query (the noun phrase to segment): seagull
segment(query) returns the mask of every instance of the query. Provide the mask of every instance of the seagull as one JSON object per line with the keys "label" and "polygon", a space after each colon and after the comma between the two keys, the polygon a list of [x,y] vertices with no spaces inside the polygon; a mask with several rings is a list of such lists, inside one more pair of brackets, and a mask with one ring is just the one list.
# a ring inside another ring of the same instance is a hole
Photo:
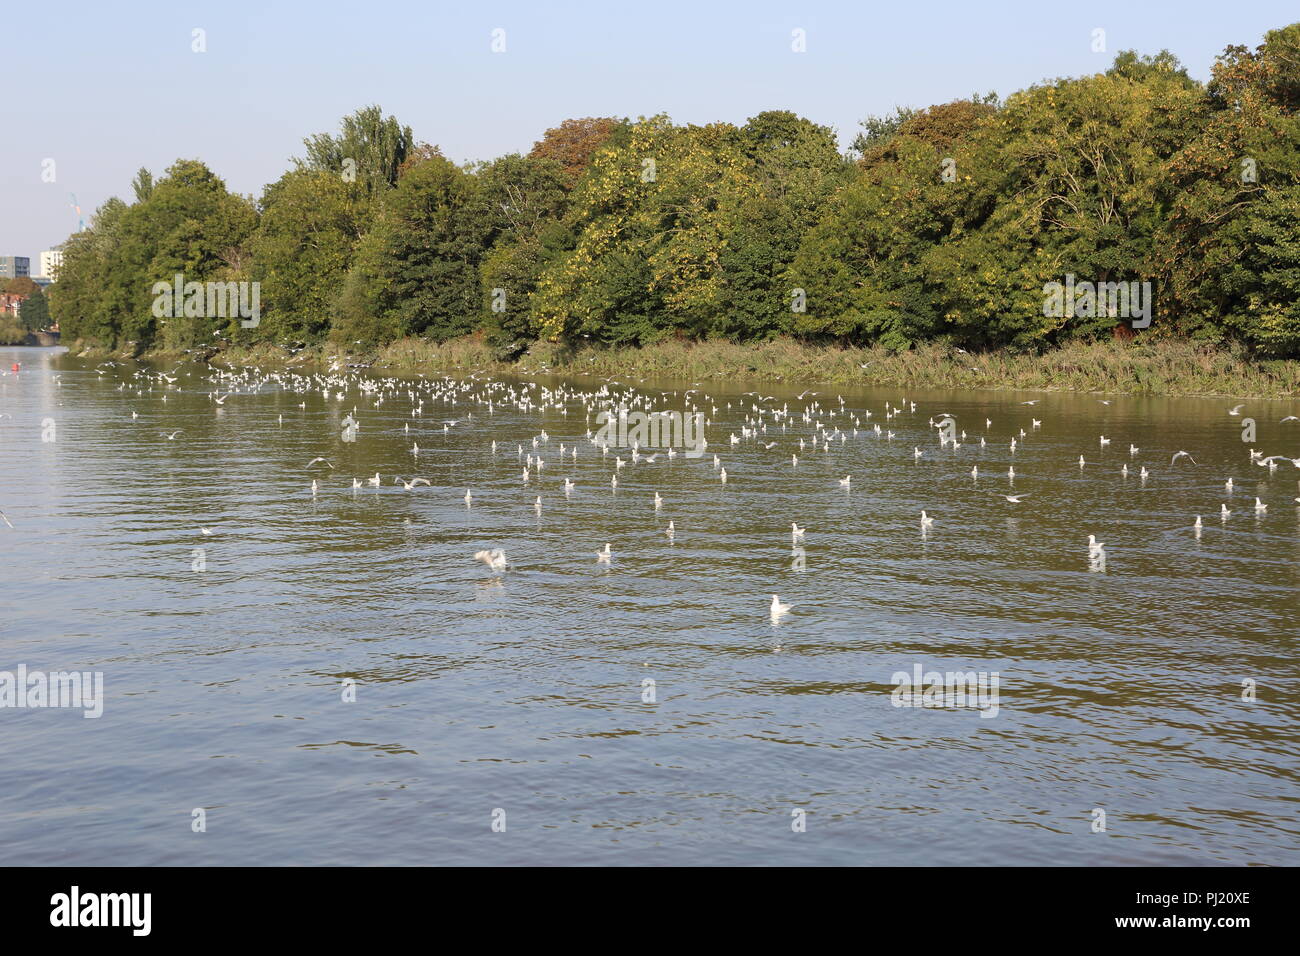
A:
{"label": "seagull", "polygon": [[1241,410],[1245,408],[1245,404],[1239,404],[1231,409],[1227,411],[1230,416],[1240,416]]}
{"label": "seagull", "polygon": [[311,467],[318,463],[325,463],[330,469],[334,469],[336,467],[323,457],[317,457],[308,463],[306,467],[310,468]]}
{"label": "seagull", "polygon": [[675,532],[674,522],[670,521],[665,531],[666,536],[668,537],[670,541],[674,538]]}
{"label": "seagull", "polygon": [[1135,456],[1140,450],[1136,445],[1130,444],[1129,452],[1131,456]]}
{"label": "seagull", "polygon": [[784,604],[779,601],[778,595],[772,594],[772,602],[770,606],[770,615],[774,623],[781,617],[789,613],[791,608],[790,604]]}
{"label": "seagull", "polygon": [[1110,444],[1111,440],[1107,438],[1103,435],[1104,436],[1100,436],[1100,445],[1103,447]]}
{"label": "seagull", "polygon": [[791,522],[792,533],[792,542],[796,541],[803,540],[806,529],[799,528],[795,522]]}
{"label": "seagull", "polygon": [[416,486],[420,484],[428,485],[432,484],[427,479],[419,478],[414,478],[409,482],[395,475],[394,484],[399,482],[403,485],[405,490],[410,491]]}
{"label": "seagull", "polygon": [[1202,520],[1200,515],[1196,515],[1194,526],[1198,531],[1202,528]]}
{"label": "seagull", "polygon": [[598,564],[610,564],[612,555],[610,546],[607,542],[603,550],[596,553],[596,559]]}
{"label": "seagull", "polygon": [[1181,457],[1186,457],[1195,465],[1197,464],[1190,454],[1185,451],[1179,451],[1171,457],[1171,465]]}
{"label": "seagull", "polygon": [[1020,503],[1023,498],[1028,496],[1027,492],[1015,495],[999,495],[1002,497],[1009,503]]}
{"label": "seagull", "polygon": [[475,560],[484,562],[492,571],[502,571],[507,569],[508,565],[507,559],[505,553],[502,549],[495,549],[477,551],[474,556]]}
{"label": "seagull", "polygon": [[1084,467],[1086,463],[1084,458],[1081,454],[1078,462],[1080,466],[1080,467]]}
{"label": "seagull", "polygon": [[1225,519],[1232,513],[1226,506],[1226,504],[1221,504],[1221,510],[1220,512],[1221,518]]}
{"label": "seagull", "polygon": [[1234,484],[1233,479],[1229,478],[1225,484],[1225,488],[1230,492],[1233,490]]}
{"label": "seagull", "polygon": [[1254,509],[1257,514],[1261,514],[1266,512],[1268,506],[1261,501],[1257,496],[1255,502]]}
{"label": "seagull", "polygon": [[1280,423],[1285,423],[1295,421],[1300,421],[1300,417],[1290,415],[1281,420]]}
{"label": "seagull", "polygon": [[842,487],[849,488],[851,484],[851,476],[846,475],[844,478],[839,480],[839,485]]}
{"label": "seagull", "polygon": [[466,492],[464,496],[464,500],[467,506],[470,506],[472,503],[472,495],[471,490],[467,488]]}
{"label": "seagull", "polygon": [[175,440],[176,436],[180,434],[185,430],[179,429],[169,434],[167,433],[159,433],[169,440]]}
{"label": "seagull", "polygon": [[933,527],[934,519],[928,516],[925,510],[921,510],[921,525],[923,529]]}
{"label": "seagull", "polygon": [[1104,548],[1104,543],[1097,541],[1094,535],[1090,534],[1088,539],[1088,543],[1090,554],[1094,554]]}
{"label": "seagull", "polygon": [[663,503],[662,498],[658,492],[655,493],[654,504],[655,510],[661,510]]}
{"label": "seagull", "polygon": [[374,487],[379,487],[381,483],[380,473],[379,475],[378,471],[373,478],[367,479],[368,483]]}
{"label": "seagull", "polygon": [[1037,404],[1041,400],[1034,400],[1022,402],[1019,404],[1027,406],[1033,406]]}

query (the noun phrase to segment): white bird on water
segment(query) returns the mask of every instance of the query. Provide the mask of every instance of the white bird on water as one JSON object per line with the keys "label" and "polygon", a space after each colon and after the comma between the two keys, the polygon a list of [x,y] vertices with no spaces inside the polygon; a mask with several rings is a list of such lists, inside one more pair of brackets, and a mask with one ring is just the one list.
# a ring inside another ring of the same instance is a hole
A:
{"label": "white bird on water", "polygon": [[671,542],[674,538],[675,532],[674,522],[670,521],[665,531],[666,535]]}
{"label": "white bird on water", "polygon": [[603,550],[596,553],[596,559],[598,564],[610,564],[612,556],[611,547],[607,542]]}
{"label": "white bird on water", "polygon": [[849,488],[851,485],[851,476],[846,475],[844,478],[839,480],[839,485],[842,487]]}
{"label": "white bird on water", "polygon": [[1198,514],[1195,519],[1194,528],[1199,532],[1202,527],[1202,517]]}
{"label": "white bird on water", "polygon": [[1257,514],[1261,514],[1266,512],[1268,506],[1261,501],[1257,496],[1255,499],[1254,509]]}
{"label": "white bird on water", "polygon": [[1172,456],[1171,461],[1171,465],[1177,461],[1181,457],[1186,457],[1195,465],[1197,464],[1190,454],[1185,451],[1179,451]]}
{"label": "white bird on water", "polygon": [[1230,492],[1232,491],[1234,486],[1234,482],[1232,478],[1229,478],[1225,484],[1225,488]]}
{"label": "white bird on water", "polygon": [[796,522],[792,522],[791,525],[792,542],[796,542],[804,539],[804,534],[806,529],[802,529],[798,527]]}
{"label": "white bird on water", "polygon": [[791,605],[780,602],[778,595],[773,594],[770,609],[770,614],[771,618],[774,623],[782,617],[790,612]]}
{"label": "white bird on water", "polygon": [[1226,504],[1221,504],[1221,509],[1220,514],[1221,518],[1226,519],[1232,512],[1227,508]]}
{"label": "white bird on water", "polygon": [[473,497],[470,489],[467,488],[463,499],[467,506],[471,506],[472,504]]}
{"label": "white bird on water", "polygon": [[498,549],[483,550],[476,552],[474,556],[475,560],[485,563],[491,570],[499,572],[507,569],[508,565],[507,559],[504,550]]}
{"label": "white bird on water", "polygon": [[659,493],[657,492],[655,493],[654,504],[655,510],[660,510],[663,505],[663,501]]}
{"label": "white bird on water", "polygon": [[1104,548],[1104,542],[1097,541],[1094,535],[1090,534],[1088,538],[1088,544],[1090,555],[1095,554],[1103,548]]}
{"label": "white bird on water", "polygon": [[373,477],[367,480],[370,485],[374,487],[379,487],[381,483],[381,478],[379,473],[377,472]]}
{"label": "white bird on water", "polygon": [[1028,497],[1028,493],[1020,493],[1022,494],[1010,495],[1001,495],[1008,503],[1020,503],[1024,497]]}
{"label": "white bird on water", "polygon": [[431,485],[429,480],[421,478],[414,478],[409,482],[395,475],[394,484],[401,483],[406,491],[412,491],[418,484]]}
{"label": "white bird on water", "polygon": [[932,518],[928,516],[925,510],[922,510],[920,515],[922,528],[925,529],[932,527],[934,522]]}
{"label": "white bird on water", "polygon": [[537,514],[540,515],[542,510],[542,500],[540,495],[535,499],[534,509]]}

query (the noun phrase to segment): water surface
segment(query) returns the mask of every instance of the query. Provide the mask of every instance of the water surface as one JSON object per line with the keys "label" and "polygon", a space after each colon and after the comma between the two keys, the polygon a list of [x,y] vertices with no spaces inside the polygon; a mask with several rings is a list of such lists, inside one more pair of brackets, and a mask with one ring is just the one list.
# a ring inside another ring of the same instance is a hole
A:
{"label": "water surface", "polygon": [[[0,535],[0,669],[102,671],[106,698],[99,720],[70,709],[0,709],[0,851],[8,864],[1292,864],[1299,862],[1296,659],[1300,469],[1251,465],[1249,448],[1300,456],[1299,402],[1251,402],[1259,439],[1250,446],[1225,400],[831,388],[799,401],[797,389],[700,386],[710,448],[705,456],[628,464],[611,490],[614,461],[585,440],[590,408],[577,398],[547,408],[542,388],[595,392],[599,380],[519,379],[536,404],[480,404],[490,386],[470,379],[455,402],[436,397],[441,376],[407,377],[397,389],[372,372],[339,374],[327,393],[226,381],[191,363],[169,384],[137,373],[172,368],[80,361],[50,350],[0,349],[0,406]],[[999,712],[892,706],[892,674],[924,670],[998,672]],[[683,409],[688,382],[609,385],[656,408]],[[950,412],[967,439],[942,450],[928,420]],[[515,569],[496,576],[471,555],[501,546]],[[807,446],[817,421],[847,434],[825,451]],[[767,431],[732,446],[758,401]],[[1106,542],[1106,571],[1089,570],[1087,535]],[[524,485],[517,445],[546,462]],[[354,407],[362,426],[354,443],[341,441],[341,421]],[[775,627],[767,614],[772,592],[793,608]],[[807,529],[801,563],[792,552],[790,521]],[[191,832],[193,809],[206,808],[207,832]],[[792,830],[793,809],[806,810],[806,833]],[[394,475],[432,482],[404,492]],[[615,557],[607,568],[594,555],[608,541]],[[917,405],[886,421],[886,403]],[[492,832],[495,809],[505,810],[506,832]],[[350,485],[379,471],[382,487]]]}

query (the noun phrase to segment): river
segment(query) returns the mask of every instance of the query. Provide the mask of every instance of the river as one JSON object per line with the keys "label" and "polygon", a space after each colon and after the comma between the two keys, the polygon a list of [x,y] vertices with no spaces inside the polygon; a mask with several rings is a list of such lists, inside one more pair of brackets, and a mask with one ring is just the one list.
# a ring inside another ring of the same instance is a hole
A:
{"label": "river", "polygon": [[[0,706],[0,851],[8,864],[728,864],[1300,864],[1297,656],[1300,468],[1253,465],[1248,452],[1300,455],[1300,401],[1251,402],[1235,417],[1223,399],[827,388],[800,389],[663,382],[622,384],[535,377],[493,385],[468,374],[387,379],[374,370],[334,374],[330,387],[303,392],[261,375],[216,382],[207,367],[91,363],[52,349],[0,348],[0,672],[102,673],[101,717],[73,707]],[[698,404],[708,417],[706,454],[632,462],[630,448],[602,452],[587,439],[602,386],[659,410]],[[996,677],[996,696],[977,705],[901,706],[895,675],[917,670]],[[930,420],[951,414],[959,447],[941,446]],[[473,555],[501,547],[512,567],[498,574]],[[1089,534],[1104,542],[1104,568],[1088,550]],[[356,408],[355,441],[344,441],[343,419]],[[546,464],[521,480],[528,454]],[[813,449],[817,422],[833,440]],[[774,622],[772,594],[791,609]]]}

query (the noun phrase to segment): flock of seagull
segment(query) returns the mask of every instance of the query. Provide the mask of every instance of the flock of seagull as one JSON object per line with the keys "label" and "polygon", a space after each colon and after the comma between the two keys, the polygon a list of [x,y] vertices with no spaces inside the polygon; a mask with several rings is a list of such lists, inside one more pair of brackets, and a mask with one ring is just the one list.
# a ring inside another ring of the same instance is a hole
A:
{"label": "flock of seagull", "polygon": [[[116,390],[141,399],[159,391],[162,404],[183,378],[198,379],[216,410],[233,397],[278,390],[302,398],[297,407],[305,412],[309,396],[355,404],[343,422],[343,442],[355,442],[365,413],[397,401],[409,410],[402,433],[425,438],[490,422],[498,410],[558,414],[570,436],[554,442],[544,428],[514,449],[521,486],[540,487],[544,468],[576,467],[580,448],[591,446],[584,454],[610,466],[609,485],[616,493],[622,469],[652,464],[663,454],[669,461],[682,453],[671,447],[646,453],[640,446],[614,447],[601,439],[599,412],[633,411],[662,415],[670,403],[683,415],[702,414],[707,429],[722,408],[744,415],[742,424],[724,440],[729,451],[746,444],[768,453],[785,441],[791,468],[799,468],[800,456],[829,451],[864,433],[892,443],[903,426],[891,424],[895,418],[916,414],[916,401],[885,402],[883,414],[850,408],[841,395],[821,402],[819,391],[805,390],[791,402],[753,391],[729,398],[711,396],[698,386],[671,391],[636,387],[610,378],[586,387],[571,382],[549,386],[532,380],[495,380],[476,372],[463,376],[398,378],[336,363],[328,372],[198,369],[182,373],[183,364],[165,373],[143,366],[129,372]],[[941,448],[977,443],[981,449],[993,442],[992,419],[984,418],[984,433],[970,440],[950,412],[936,411],[927,421]],[[426,477],[394,475],[390,481],[378,472],[367,478],[351,477],[351,489],[391,487],[410,492],[434,484]],[[472,557],[499,576],[513,567],[502,547],[479,549]],[[1300,470],[1300,459],[1249,449],[1249,462],[1273,474],[1284,462]],[[1104,570],[1104,543],[1087,536],[1090,567]],[[791,612],[791,606],[772,593],[769,615],[773,624]],[[719,484],[726,484],[729,475],[719,454],[712,452],[711,465]],[[593,554],[597,566],[611,566],[614,556],[610,542]],[[306,463],[306,470],[338,470],[330,460],[320,454]],[[1031,437],[1023,427],[1004,441],[1012,453]],[[936,518],[922,508],[918,519],[922,536],[934,530]],[[1186,467],[1200,467],[1189,451],[1181,450],[1171,455],[1170,468],[1186,459]],[[1011,490],[992,494],[1015,506],[1031,496]],[[416,438],[410,438],[411,471],[418,469],[422,450]],[[791,521],[791,539],[795,545],[804,539],[805,529]],[[184,428],[158,433],[166,441],[183,440]],[[494,459],[510,456],[493,438],[489,446]],[[561,487],[565,497],[573,495],[576,483],[566,476]],[[310,495],[321,494],[323,475],[311,479]],[[664,499],[656,490],[652,503],[656,515],[664,508]],[[118,366],[107,361],[94,369],[102,377]],[[1255,496],[1254,514],[1265,515],[1269,506]],[[1204,523],[1199,513],[1190,526],[1198,538]],[[540,516],[544,501],[540,494],[534,497],[532,508]],[[1225,522],[1233,512],[1224,501],[1218,515]],[[673,542],[677,530],[671,520],[663,533]],[[1037,434],[1044,422],[1031,416],[1030,431]],[[467,487],[462,501],[473,508],[473,490]],[[1246,406],[1237,404],[1226,413],[1239,418]],[[837,484],[851,490],[853,477],[848,473]],[[1231,496],[1236,482],[1228,476],[1223,488]],[[1113,439],[1101,434],[1097,446],[1104,450]],[[1138,476],[1144,483],[1151,473],[1140,463]],[[920,461],[927,453],[916,444],[912,457]],[[978,483],[981,474],[977,463],[968,473]],[[1130,443],[1129,458],[1134,460],[1142,450]],[[1288,414],[1280,423],[1300,422],[1300,417]],[[1079,455],[1078,468],[1089,467],[1085,455]],[[1005,473],[1014,486],[1015,466]],[[1020,402],[1031,409],[1042,399]],[[440,417],[449,406],[457,417]],[[129,408],[132,421],[139,420],[139,412]],[[1120,475],[1128,477],[1129,465],[1124,463]],[[0,520],[13,527],[2,511]],[[707,438],[698,450],[707,452]]]}

